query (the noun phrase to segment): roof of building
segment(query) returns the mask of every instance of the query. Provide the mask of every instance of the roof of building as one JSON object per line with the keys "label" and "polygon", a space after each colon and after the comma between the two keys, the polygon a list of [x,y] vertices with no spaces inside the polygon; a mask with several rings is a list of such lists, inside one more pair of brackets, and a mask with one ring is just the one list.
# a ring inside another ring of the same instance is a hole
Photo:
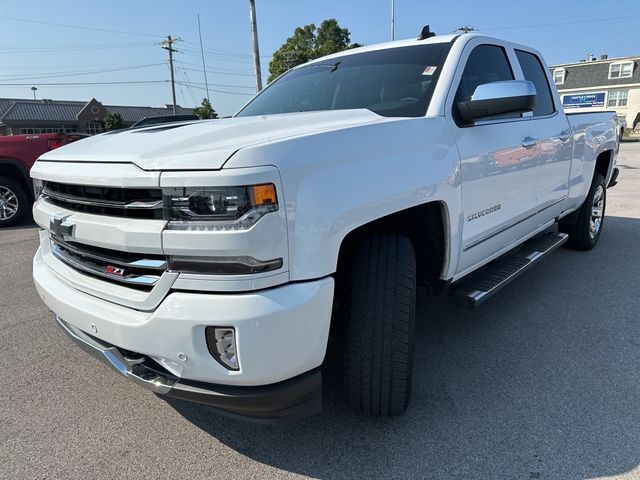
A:
{"label": "roof of building", "polygon": [[[75,123],[80,112],[88,102],[78,101],[57,100],[39,99],[41,100],[6,98],[0,98],[0,122],[4,123],[19,122],[48,122]],[[129,106],[113,105],[103,105],[109,113],[119,113],[125,123],[132,123],[146,117],[172,115],[174,111],[168,106],[162,107]],[[189,108],[177,107],[176,114],[193,114],[193,109]]]}
{"label": "roof of building", "polygon": [[[557,85],[558,90],[566,90],[599,87],[606,88],[640,83],[640,56],[610,59],[596,60],[575,64],[557,65],[549,68],[552,71],[559,68],[565,68],[564,82]],[[633,63],[632,73],[630,77],[620,78],[609,78],[609,66],[613,63],[623,63],[625,60]]]}
{"label": "roof of building", "polygon": [[621,57],[609,58],[604,58],[594,59],[589,61],[583,60],[577,62],[573,62],[561,64],[551,65],[550,68],[557,68],[577,66],[586,66],[601,63],[624,63],[625,61],[629,61],[640,60],[640,55],[636,55],[634,56]]}

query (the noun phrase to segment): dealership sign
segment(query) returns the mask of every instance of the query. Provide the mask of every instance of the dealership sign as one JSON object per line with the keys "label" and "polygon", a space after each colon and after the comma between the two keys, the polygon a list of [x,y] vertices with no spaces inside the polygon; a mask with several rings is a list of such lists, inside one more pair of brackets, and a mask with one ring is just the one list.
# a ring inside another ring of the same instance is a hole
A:
{"label": "dealership sign", "polygon": [[605,92],[600,92],[596,93],[571,95],[565,95],[562,100],[563,107],[568,108],[581,108],[604,107],[605,103]]}

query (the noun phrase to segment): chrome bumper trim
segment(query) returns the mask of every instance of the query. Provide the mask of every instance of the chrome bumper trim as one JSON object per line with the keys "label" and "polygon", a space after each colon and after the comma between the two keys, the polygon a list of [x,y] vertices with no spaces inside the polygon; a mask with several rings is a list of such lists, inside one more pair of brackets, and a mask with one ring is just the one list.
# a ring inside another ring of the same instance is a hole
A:
{"label": "chrome bumper trim", "polygon": [[278,383],[261,386],[243,386],[217,385],[182,379],[169,374],[165,375],[144,365],[147,360],[143,355],[137,358],[128,358],[116,347],[98,340],[66,322],[56,315],[56,320],[60,328],[82,349],[90,355],[104,363],[126,378],[158,394],[178,399],[207,405],[224,415],[250,422],[267,424],[280,423],[320,413],[322,405],[321,393],[322,389],[321,369],[317,368],[293,378]]}
{"label": "chrome bumper trim", "polygon": [[177,382],[177,379],[168,378],[142,365],[144,358],[129,359],[120,352],[116,347],[104,344],[56,316],[56,320],[61,329],[82,349],[90,355],[111,367],[116,371],[133,382],[146,388],[158,394],[165,394],[169,392]]}

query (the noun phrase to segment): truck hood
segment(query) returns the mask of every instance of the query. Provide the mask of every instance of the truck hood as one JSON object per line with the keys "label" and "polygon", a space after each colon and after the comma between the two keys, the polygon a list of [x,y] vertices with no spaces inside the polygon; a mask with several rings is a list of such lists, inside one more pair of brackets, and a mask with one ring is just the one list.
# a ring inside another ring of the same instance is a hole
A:
{"label": "truck hood", "polygon": [[222,168],[226,161],[239,149],[286,138],[361,125],[385,120],[385,118],[365,109],[280,114],[264,116],[233,118],[159,125],[144,128],[105,133],[70,144],[42,155],[39,160],[53,161],[133,163],[143,170],[213,170]]}

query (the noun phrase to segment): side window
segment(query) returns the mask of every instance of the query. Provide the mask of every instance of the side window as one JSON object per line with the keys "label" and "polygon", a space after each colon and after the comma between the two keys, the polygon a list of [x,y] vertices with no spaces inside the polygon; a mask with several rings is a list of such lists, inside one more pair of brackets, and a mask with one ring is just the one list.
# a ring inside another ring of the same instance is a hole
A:
{"label": "side window", "polygon": [[475,47],[468,58],[455,98],[456,103],[460,101],[466,101],[470,100],[477,86],[487,83],[500,81],[513,80],[514,76],[509,64],[508,58],[504,49],[501,47],[493,45],[481,45]]}
{"label": "side window", "polygon": [[548,115],[555,111],[553,100],[546,74],[540,61],[537,56],[531,53],[519,50],[516,50],[516,55],[520,64],[525,80],[531,81],[534,85],[537,93],[536,104],[533,114],[534,117]]}

